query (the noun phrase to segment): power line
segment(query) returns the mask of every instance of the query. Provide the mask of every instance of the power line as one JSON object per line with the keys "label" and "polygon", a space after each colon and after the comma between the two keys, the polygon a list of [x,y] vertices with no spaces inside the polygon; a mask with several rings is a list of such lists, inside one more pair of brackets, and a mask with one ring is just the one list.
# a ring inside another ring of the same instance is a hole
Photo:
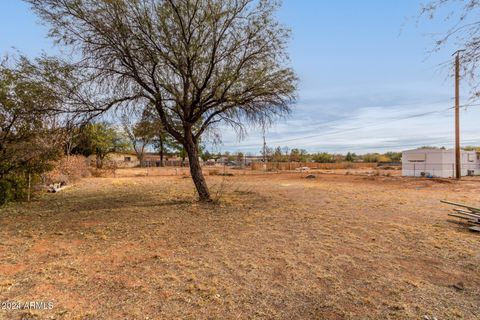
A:
{"label": "power line", "polygon": [[[371,123],[367,125],[353,128],[336,130],[336,131],[299,137],[287,139],[275,140],[270,141],[271,144],[275,144],[295,141],[319,137],[328,137],[330,136],[363,129],[382,125],[386,123],[391,123],[410,119],[423,117],[429,115],[443,113],[450,110],[455,109],[455,105],[441,110],[432,111],[409,115],[402,117],[393,117],[387,118],[386,117],[387,121],[381,121],[381,123]],[[470,104],[460,105],[460,108],[465,108],[471,107],[480,106],[480,102],[476,104]],[[240,145],[237,147],[255,147],[259,144],[251,144],[249,145]],[[329,122],[322,122],[327,123],[342,121],[344,119],[340,119]],[[359,117],[347,119],[349,120],[359,119]]]}
{"label": "power line", "polygon": [[[391,144],[385,144],[377,145],[372,146],[376,149],[387,149],[392,150],[398,148],[418,147],[427,145],[438,146],[448,146],[453,142],[445,140],[442,137],[441,139],[429,140],[425,140],[420,143],[399,144],[392,141]],[[365,149],[370,149],[373,147],[369,145],[361,146],[357,144],[352,144],[344,145],[342,144],[340,148],[333,152],[351,151],[355,151]],[[480,141],[480,139],[464,139],[462,144],[466,145],[476,143]],[[325,145],[324,148],[329,148],[329,145]]]}
{"label": "power line", "polygon": [[[432,101],[427,103],[425,102],[406,103],[400,104],[398,104],[392,105],[396,107],[403,106],[407,106],[426,105],[430,105],[448,101],[452,101],[454,100],[453,96],[452,98],[438,100],[436,101]],[[342,118],[334,120],[328,121],[318,122],[311,125],[309,126],[317,126],[321,125],[334,123],[344,121],[352,120],[361,119],[360,115],[355,117],[352,117]],[[387,106],[372,106],[368,108],[376,108],[383,107],[387,108]],[[325,128],[324,126],[323,129]]]}
{"label": "power line", "polygon": [[[366,126],[362,126],[353,128],[345,129],[341,129],[331,132],[299,137],[289,139],[275,140],[269,142],[273,144],[295,141],[323,136],[330,136],[358,130],[374,126],[377,126],[385,124],[385,120],[380,123],[373,123]],[[454,107],[450,107],[443,110],[432,111],[411,115],[406,116],[401,118],[387,118],[391,121],[386,121],[387,123],[405,120],[411,119],[433,114],[444,112],[452,109]],[[241,147],[253,147],[258,145],[256,144],[249,145],[241,145]]]}
{"label": "power line", "polygon": [[[447,146],[451,144],[451,141],[444,140],[444,137],[439,139],[431,140],[422,140],[422,143],[397,144],[393,140],[390,144],[374,145],[375,148],[381,149],[385,149],[410,147],[414,147],[428,145],[436,145]],[[343,145],[342,143],[341,147],[348,151],[353,151],[363,149],[367,149],[371,146],[368,145],[364,146],[358,146],[358,144],[351,144]],[[466,139],[468,140],[463,140],[464,144],[467,143],[475,143],[480,141],[480,139]]]}

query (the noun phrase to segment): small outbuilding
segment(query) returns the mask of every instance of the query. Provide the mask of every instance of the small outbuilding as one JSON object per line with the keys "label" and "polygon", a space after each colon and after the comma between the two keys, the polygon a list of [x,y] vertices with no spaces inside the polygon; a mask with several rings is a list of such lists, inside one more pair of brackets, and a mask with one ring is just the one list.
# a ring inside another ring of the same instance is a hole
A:
{"label": "small outbuilding", "polygon": [[[109,154],[105,157],[104,161],[108,161],[116,164],[117,167],[124,168],[136,167],[140,163],[136,155],[132,152],[131,153],[125,152],[126,153],[118,152],[113,152]],[[93,166],[97,163],[97,159],[96,155],[91,155],[87,158],[90,160],[90,164]]]}
{"label": "small outbuilding", "polygon": [[[455,149],[418,148],[420,149],[402,151],[402,176],[425,177],[436,177],[449,178],[455,176]],[[480,175],[480,154],[475,151],[469,151],[461,150],[461,176],[474,175]]]}

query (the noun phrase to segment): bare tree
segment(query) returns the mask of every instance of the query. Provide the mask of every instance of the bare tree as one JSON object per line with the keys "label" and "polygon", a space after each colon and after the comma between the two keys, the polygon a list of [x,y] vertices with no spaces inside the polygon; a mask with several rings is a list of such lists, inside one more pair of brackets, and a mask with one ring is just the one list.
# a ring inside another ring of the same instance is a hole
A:
{"label": "bare tree", "polygon": [[420,16],[430,19],[442,19],[447,27],[446,32],[437,34],[433,51],[437,51],[443,48],[449,42],[455,45],[456,49],[466,50],[461,54],[462,62],[463,72],[469,79],[472,85],[474,91],[473,96],[477,98],[480,94],[476,76],[478,72],[480,57],[480,2],[476,0],[431,0],[421,7]]}
{"label": "bare tree", "polygon": [[154,106],[166,131],[182,144],[187,153],[192,177],[201,201],[210,201],[210,194],[201,169],[199,159],[199,139],[210,128],[224,124],[230,125],[244,133],[246,124],[257,124],[263,119],[271,120],[289,113],[291,104],[295,101],[296,77],[292,69],[288,67],[287,43],[290,31],[276,21],[274,14],[279,4],[273,0],[120,0],[113,1],[99,0],[26,0],[43,20],[51,26],[50,34],[58,43],[75,48],[83,56],[80,64],[95,82],[94,88],[102,88],[102,102],[111,94],[110,103],[101,103],[105,109],[137,99]]}
{"label": "bare tree", "polygon": [[155,108],[148,106],[143,110],[142,116],[142,120],[144,124],[148,127],[153,136],[151,143],[158,151],[160,159],[160,166],[163,167],[164,165],[164,158],[166,152],[178,151],[182,149],[182,147],[163,127],[162,122]]}
{"label": "bare tree", "polygon": [[156,133],[155,127],[153,127],[152,123],[141,118],[135,122],[133,115],[128,113],[121,114],[120,120],[122,124],[123,129],[141,165],[142,165],[146,149],[153,141],[155,137]]}
{"label": "bare tree", "polygon": [[173,137],[164,130],[163,130],[161,126],[157,126],[157,128],[153,143],[155,147],[158,152],[160,159],[160,165],[162,168],[165,164],[164,158],[166,153],[171,152],[177,152],[183,148],[175,141]]}

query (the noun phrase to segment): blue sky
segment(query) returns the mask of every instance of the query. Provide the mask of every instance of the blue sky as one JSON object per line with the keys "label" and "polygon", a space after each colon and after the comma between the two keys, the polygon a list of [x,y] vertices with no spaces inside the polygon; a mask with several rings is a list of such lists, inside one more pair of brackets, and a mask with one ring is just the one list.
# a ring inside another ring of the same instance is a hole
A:
{"label": "blue sky", "polygon": [[[334,1],[306,0],[285,0],[278,14],[279,20],[292,29],[292,38],[289,49],[291,62],[300,79],[298,101],[293,107],[293,114],[267,130],[267,144],[272,147],[283,146],[303,148],[312,152],[323,151],[344,153],[351,151],[359,153],[410,149],[422,145],[453,146],[453,110],[447,110],[453,103],[453,82],[448,68],[438,65],[452,60],[451,55],[456,49],[452,42],[439,52],[429,55],[434,43],[431,34],[444,32],[448,26],[442,19],[431,21],[416,21],[422,2],[415,0],[338,0]],[[4,30],[0,37],[0,55],[17,50],[33,57],[45,52],[56,55],[59,51],[46,36],[47,28],[41,25],[25,3],[15,0],[0,1],[0,30]],[[223,144],[209,147],[212,151],[238,151],[258,153],[262,145],[261,131],[252,128],[243,140],[238,141],[234,132],[228,129],[222,130]],[[464,145],[480,144],[478,125],[480,107],[472,107],[462,111],[462,139]],[[463,103],[467,103],[468,86],[463,82]]]}

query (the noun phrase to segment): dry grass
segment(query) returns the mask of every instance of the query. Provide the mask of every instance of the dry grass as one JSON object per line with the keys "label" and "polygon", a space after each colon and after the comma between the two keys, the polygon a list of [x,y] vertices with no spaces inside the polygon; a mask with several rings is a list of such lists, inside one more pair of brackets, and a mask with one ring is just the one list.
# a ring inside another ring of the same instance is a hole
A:
{"label": "dry grass", "polygon": [[[421,319],[424,315],[441,319],[480,319],[480,261],[479,236],[447,222],[448,208],[438,202],[442,199],[480,204],[480,181],[472,180],[459,183],[441,183],[429,180],[409,180],[396,177],[340,175],[319,175],[317,179],[305,180],[300,173],[264,176],[240,175],[232,177],[208,176],[213,190],[224,189],[218,205],[203,205],[196,202],[191,180],[187,176],[90,178],[63,193],[47,195],[29,204],[13,204],[2,210],[0,217],[0,300],[55,300],[54,309],[44,311],[0,311],[0,319],[20,319],[24,314],[33,319],[253,319]],[[455,289],[459,282],[463,283],[463,290]]]}
{"label": "dry grass", "polygon": [[83,156],[73,155],[74,156],[65,157],[55,162],[53,170],[43,174],[42,178],[43,182],[47,185],[61,182],[69,184],[73,183],[83,178],[91,176],[90,172],[87,158]]}
{"label": "dry grass", "polygon": [[260,170],[275,171],[280,170],[278,171],[294,170],[298,168],[307,167],[311,169],[329,170],[348,169],[369,169],[377,167],[377,163],[354,163],[350,162],[334,163],[326,163],[304,162],[269,162],[265,164],[261,162],[254,162],[250,165],[252,170]]}

